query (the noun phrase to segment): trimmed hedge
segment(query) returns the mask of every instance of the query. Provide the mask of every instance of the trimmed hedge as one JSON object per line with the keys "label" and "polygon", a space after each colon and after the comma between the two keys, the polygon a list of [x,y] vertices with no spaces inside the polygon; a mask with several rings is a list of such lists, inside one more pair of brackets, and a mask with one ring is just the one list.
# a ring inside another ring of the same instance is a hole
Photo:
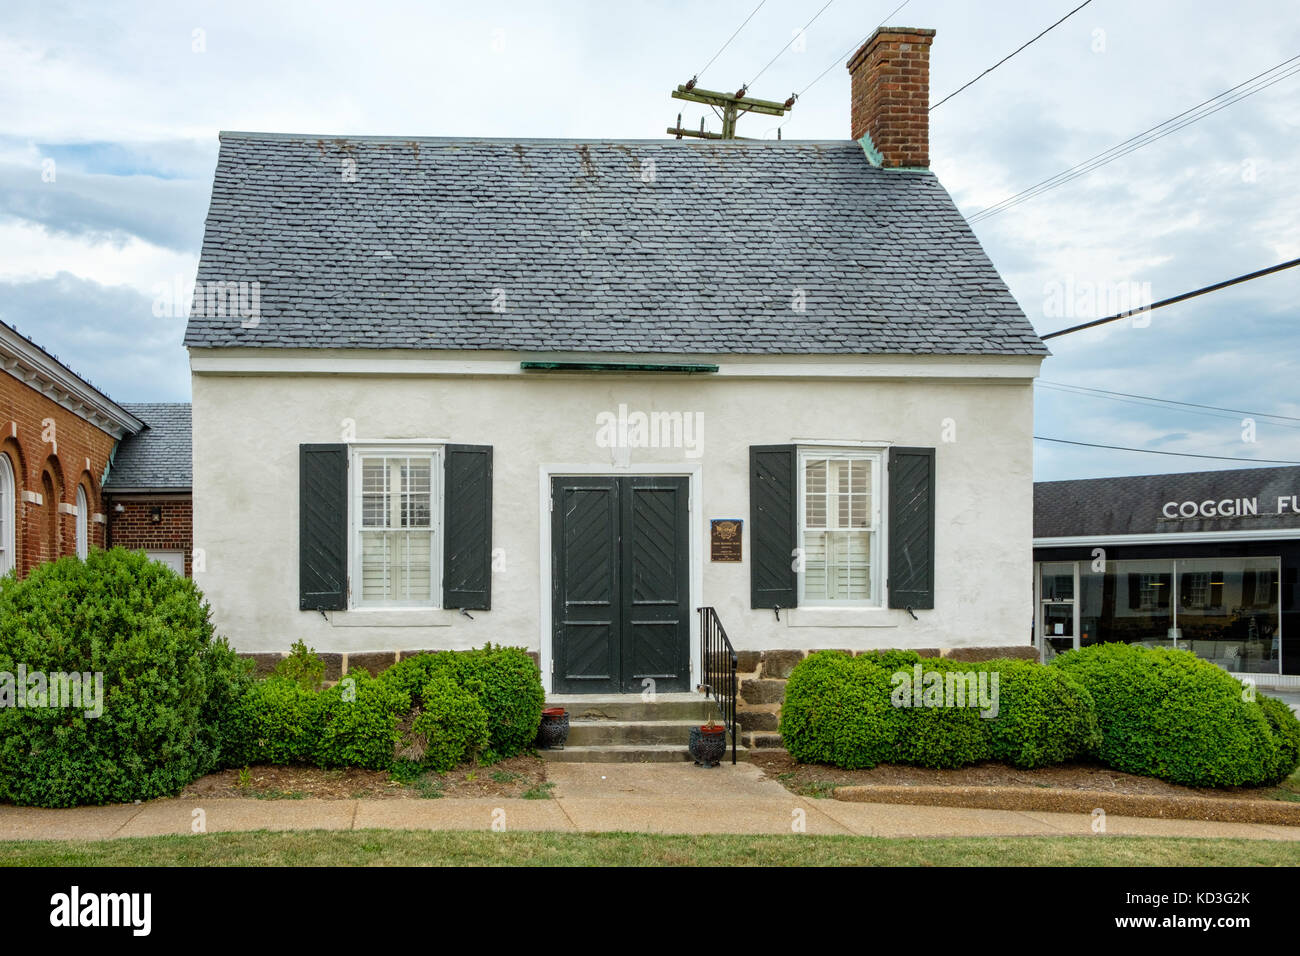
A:
{"label": "trimmed hedge", "polygon": [[322,730],[321,694],[289,678],[274,675],[254,684],[241,698],[232,721],[230,735],[232,740],[228,765],[237,766],[259,763],[284,764],[311,762]]}
{"label": "trimmed hedge", "polygon": [[1096,752],[1099,759],[1116,769],[1194,787],[1257,786],[1277,782],[1295,769],[1300,746],[1294,715],[1285,716],[1277,706],[1252,700],[1239,679],[1188,651],[1111,643],[1062,653],[1049,668],[1071,675],[1088,689],[1095,701],[1102,738]]}
{"label": "trimmed hedge", "polygon": [[451,770],[463,760],[475,757],[488,747],[490,739],[489,716],[476,693],[458,683],[449,674],[435,674],[421,691],[422,711],[413,724],[413,731],[425,738],[425,763],[434,770],[443,771]]}
{"label": "trimmed hedge", "polygon": [[[1097,741],[1098,733],[1090,695],[1075,680],[1030,662],[1006,660],[975,663],[923,658],[911,651],[876,652],[851,657],[840,651],[821,651],[808,656],[795,667],[787,684],[779,730],[791,755],[802,762],[820,762],[853,769],[889,762],[950,769],[987,760],[999,760],[1028,769],[1084,756]],[[915,703],[907,692],[915,682],[917,664],[920,668],[923,705],[927,687],[958,688],[958,676],[988,674],[986,686],[991,693],[995,674],[997,679],[997,713],[982,717],[980,706],[897,706],[902,702]]]}
{"label": "trimmed hedge", "polygon": [[1270,725],[1277,748],[1277,758],[1270,771],[1266,782],[1276,783],[1286,779],[1300,764],[1300,720],[1286,703],[1278,699],[1259,694],[1257,701]]}
{"label": "trimmed hedge", "polygon": [[338,684],[319,694],[320,729],[313,753],[314,761],[325,768],[354,766],[375,770],[387,770],[393,764],[394,750],[399,741],[398,721],[411,710],[410,695],[372,677],[366,670],[359,669],[348,673]]}
{"label": "trimmed hedge", "polygon": [[194,583],[140,552],[93,549],[85,560],[70,556],[35,567],[23,581],[9,575],[0,581],[0,671],[16,676],[21,664],[28,674],[102,673],[103,711],[99,717],[85,717],[84,708],[0,706],[0,801],[53,807],[147,800],[176,793],[194,779],[217,768],[224,759],[232,714],[250,682],[250,666],[214,635],[208,607]]}
{"label": "trimmed hedge", "polygon": [[478,697],[488,717],[489,741],[482,756],[488,762],[516,755],[529,749],[536,738],[545,696],[538,667],[522,648],[487,645],[479,649],[416,655],[400,662],[382,673],[379,679],[410,694],[413,700],[423,704],[423,691],[434,676],[446,676]]}
{"label": "trimmed hedge", "polygon": [[487,646],[477,650],[414,655],[374,677],[364,670],[353,668],[336,686],[320,692],[314,688],[319,675],[314,651],[296,644],[292,665],[253,685],[239,700],[229,725],[228,765],[312,763],[325,767],[357,766],[376,770],[391,769],[402,737],[401,723],[417,705],[420,709],[409,729],[426,739],[426,764],[443,771],[466,759],[476,758],[489,763],[527,750],[536,738],[544,697],[538,668],[522,649]]}

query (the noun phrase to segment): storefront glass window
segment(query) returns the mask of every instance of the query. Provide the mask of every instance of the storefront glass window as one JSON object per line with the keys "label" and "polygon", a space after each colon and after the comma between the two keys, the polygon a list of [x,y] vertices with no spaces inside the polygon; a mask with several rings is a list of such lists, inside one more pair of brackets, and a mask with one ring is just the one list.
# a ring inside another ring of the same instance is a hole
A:
{"label": "storefront glass window", "polygon": [[1080,570],[1080,646],[1108,642],[1135,643],[1150,647],[1173,646],[1173,562],[1168,560],[1107,561],[1104,572],[1094,572],[1090,563],[1083,563]]}
{"label": "storefront glass window", "polygon": [[[1099,572],[1088,562],[1078,562],[1078,595],[1074,590],[1073,563],[1054,562],[1041,564],[1043,648],[1047,659],[1073,646],[1115,642],[1185,649],[1230,671],[1241,673],[1281,673],[1280,642],[1279,558],[1214,558],[1111,561]],[[1071,625],[1076,602],[1078,606],[1078,634],[1076,640]]]}
{"label": "storefront glass window", "polygon": [[1181,646],[1232,671],[1244,673],[1279,673],[1280,634],[1279,621],[1278,561],[1270,558],[1181,559],[1177,564],[1179,583],[1178,624]]}

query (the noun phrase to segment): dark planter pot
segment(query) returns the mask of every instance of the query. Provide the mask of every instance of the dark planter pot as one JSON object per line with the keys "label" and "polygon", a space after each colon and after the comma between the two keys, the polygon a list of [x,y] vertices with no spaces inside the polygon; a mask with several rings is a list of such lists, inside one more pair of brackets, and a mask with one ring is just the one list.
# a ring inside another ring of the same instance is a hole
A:
{"label": "dark planter pot", "polygon": [[726,732],[724,727],[709,728],[691,727],[688,749],[696,764],[707,768],[716,767],[726,752]]}
{"label": "dark planter pot", "polygon": [[541,749],[549,749],[562,750],[569,734],[569,714],[562,708],[549,708],[543,711],[537,738],[537,746]]}

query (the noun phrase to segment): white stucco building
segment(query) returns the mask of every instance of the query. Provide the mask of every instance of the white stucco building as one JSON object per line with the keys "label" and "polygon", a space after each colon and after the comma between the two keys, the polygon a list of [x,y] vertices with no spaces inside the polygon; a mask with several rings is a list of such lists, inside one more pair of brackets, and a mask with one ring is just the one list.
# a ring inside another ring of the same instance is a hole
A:
{"label": "white stucco building", "polygon": [[700,607],[712,607],[737,649],[999,648],[1030,643],[1032,592],[1032,382],[1046,351],[939,182],[915,157],[925,154],[925,126],[891,129],[890,56],[928,54],[930,32],[884,30],[854,58],[854,139],[828,142],[523,141],[223,134],[199,273],[199,293],[187,333],[193,373],[195,577],[212,604],[218,629],[242,652],[281,652],[299,637],[320,651],[352,654],[513,643],[537,652],[548,692],[638,691],[645,676],[671,691],[699,682]]}

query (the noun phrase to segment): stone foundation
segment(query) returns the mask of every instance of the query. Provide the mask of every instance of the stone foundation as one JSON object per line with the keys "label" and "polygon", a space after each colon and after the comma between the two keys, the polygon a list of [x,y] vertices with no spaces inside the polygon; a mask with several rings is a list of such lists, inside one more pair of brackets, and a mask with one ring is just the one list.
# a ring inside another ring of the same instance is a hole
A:
{"label": "stone foundation", "polygon": [[[786,683],[795,665],[814,650],[798,650],[737,651],[737,680],[738,684],[737,717],[742,745],[756,750],[781,749],[783,745],[778,729]],[[922,657],[943,658],[966,662],[979,662],[1003,658],[1038,661],[1038,649],[1026,644],[1010,646],[913,649]],[[854,655],[854,651],[842,650],[845,654]],[[874,650],[856,653],[874,653]]]}

